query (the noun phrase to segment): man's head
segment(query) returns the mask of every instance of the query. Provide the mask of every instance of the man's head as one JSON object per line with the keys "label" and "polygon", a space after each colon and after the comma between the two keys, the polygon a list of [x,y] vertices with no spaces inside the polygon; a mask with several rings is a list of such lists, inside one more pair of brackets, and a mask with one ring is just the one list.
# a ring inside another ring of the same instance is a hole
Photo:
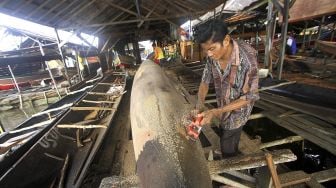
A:
{"label": "man's head", "polygon": [[215,21],[210,21],[210,23],[202,25],[199,29],[198,31],[197,40],[201,45],[203,50],[206,52],[209,57],[215,60],[220,60],[227,52],[228,47],[229,49],[231,39],[230,38],[226,24],[222,21],[218,20],[213,20]]}

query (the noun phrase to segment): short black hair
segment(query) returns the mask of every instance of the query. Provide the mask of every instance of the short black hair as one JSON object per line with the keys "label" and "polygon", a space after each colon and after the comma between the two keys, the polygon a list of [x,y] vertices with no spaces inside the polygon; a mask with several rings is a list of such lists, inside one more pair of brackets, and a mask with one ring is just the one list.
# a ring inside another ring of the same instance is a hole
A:
{"label": "short black hair", "polygon": [[218,42],[222,43],[222,42],[227,34],[228,34],[228,29],[226,24],[221,20],[215,19],[217,20],[212,20],[198,27],[197,33],[195,37],[195,38],[198,43],[204,43],[210,40],[213,42]]}

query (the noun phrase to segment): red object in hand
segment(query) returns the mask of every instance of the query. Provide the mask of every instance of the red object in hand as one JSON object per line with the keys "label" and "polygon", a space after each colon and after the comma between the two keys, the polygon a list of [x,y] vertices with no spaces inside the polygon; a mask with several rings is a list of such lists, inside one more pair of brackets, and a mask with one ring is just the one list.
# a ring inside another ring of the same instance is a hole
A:
{"label": "red object in hand", "polygon": [[200,123],[203,119],[203,116],[200,114],[198,114],[194,119],[193,117],[193,121],[186,127],[187,133],[190,136],[194,139],[198,139],[200,133],[202,128]]}

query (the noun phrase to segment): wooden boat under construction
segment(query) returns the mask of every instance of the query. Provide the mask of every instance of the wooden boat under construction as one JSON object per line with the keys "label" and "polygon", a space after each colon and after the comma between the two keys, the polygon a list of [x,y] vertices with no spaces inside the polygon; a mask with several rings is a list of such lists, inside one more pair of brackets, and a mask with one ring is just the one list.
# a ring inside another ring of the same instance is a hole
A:
{"label": "wooden boat under construction", "polygon": [[[56,108],[49,107],[49,110],[39,113],[35,118],[42,119],[51,123],[35,133],[29,133],[40,136],[34,137],[37,141],[27,142],[32,144],[24,149],[25,144],[20,146],[21,150],[14,160],[6,160],[6,157],[0,164],[7,168],[1,168],[1,176],[0,181],[1,187],[52,187],[57,185],[67,187],[79,187],[93,158],[103,139],[125,91],[126,75],[122,72],[111,72],[102,78],[96,78],[88,82],[89,85],[80,90],[83,94],[78,93],[76,97],[78,100],[73,101],[73,105],[66,105]],[[26,130],[36,131],[36,127],[41,126],[41,123],[32,125],[25,127],[19,126],[14,133],[18,133],[20,129],[27,134]],[[10,137],[11,132],[4,136]],[[6,161],[8,164],[3,165]]]}

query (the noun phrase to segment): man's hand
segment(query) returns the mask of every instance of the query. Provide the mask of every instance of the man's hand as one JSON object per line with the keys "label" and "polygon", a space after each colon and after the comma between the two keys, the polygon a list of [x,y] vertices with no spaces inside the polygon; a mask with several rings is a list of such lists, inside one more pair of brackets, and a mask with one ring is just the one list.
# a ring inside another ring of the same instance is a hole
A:
{"label": "man's hand", "polygon": [[204,117],[203,118],[200,124],[201,124],[201,126],[207,125],[211,125],[210,124],[213,118],[217,117],[217,111],[214,109],[211,110],[205,111],[200,114]]}

